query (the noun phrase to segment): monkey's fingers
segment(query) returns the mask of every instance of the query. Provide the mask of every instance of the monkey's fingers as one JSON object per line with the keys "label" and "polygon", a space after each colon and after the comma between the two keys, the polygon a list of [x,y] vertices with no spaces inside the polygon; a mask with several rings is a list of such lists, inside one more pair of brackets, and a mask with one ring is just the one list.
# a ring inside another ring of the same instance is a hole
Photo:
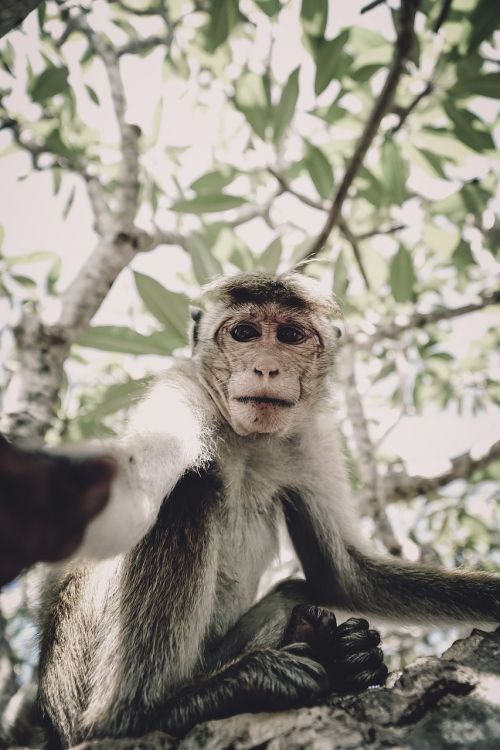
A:
{"label": "monkey's fingers", "polygon": [[289,623],[285,632],[283,643],[306,642],[314,648],[321,650],[328,644],[329,645],[337,627],[335,615],[330,611],[324,608],[313,605],[305,604],[299,604],[294,607]]}
{"label": "monkey's fingers", "polygon": [[368,687],[381,686],[385,684],[388,674],[388,670],[385,664],[381,664],[378,668],[364,670],[345,678],[340,689],[343,692],[355,692],[367,689]]}

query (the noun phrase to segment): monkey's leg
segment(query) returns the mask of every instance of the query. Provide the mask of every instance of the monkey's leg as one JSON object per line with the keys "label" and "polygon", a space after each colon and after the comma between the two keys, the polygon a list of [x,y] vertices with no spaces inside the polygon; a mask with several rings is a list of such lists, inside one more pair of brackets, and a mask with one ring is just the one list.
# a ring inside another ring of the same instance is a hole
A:
{"label": "monkey's leg", "polygon": [[367,621],[352,618],[338,627],[334,615],[328,610],[305,603],[310,597],[306,581],[288,580],[283,582],[247,612],[212,652],[211,656],[218,664],[232,657],[237,649],[248,652],[202,682],[184,688],[167,703],[161,722],[162,728],[174,734],[181,734],[201,721],[226,717],[237,713],[276,710],[308,705],[329,692],[356,691],[385,681],[387,670],[383,662],[379,633],[369,629]]}
{"label": "monkey's leg", "polygon": [[248,653],[235,662],[200,683],[187,686],[166,703],[155,723],[157,728],[179,736],[184,734],[196,724],[204,721],[225,718],[239,713],[281,710],[308,705],[329,691],[329,678],[322,665],[311,656],[311,648],[303,643],[289,645],[281,649],[264,649]]}
{"label": "monkey's leg", "polygon": [[383,653],[380,647],[380,635],[376,630],[370,629],[367,620],[352,617],[338,626],[334,615],[330,610],[312,605],[299,604],[294,609],[283,640],[283,644],[306,642],[312,649],[312,654],[325,668],[329,677],[330,689],[336,692],[350,692],[364,689],[374,685],[380,685],[385,682],[388,672],[387,668],[383,662]]}

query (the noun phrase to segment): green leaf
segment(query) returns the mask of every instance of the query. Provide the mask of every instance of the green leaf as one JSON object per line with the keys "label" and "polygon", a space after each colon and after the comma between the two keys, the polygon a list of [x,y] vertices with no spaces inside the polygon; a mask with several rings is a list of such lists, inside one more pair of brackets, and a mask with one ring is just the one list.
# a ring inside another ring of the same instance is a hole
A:
{"label": "green leaf", "polygon": [[199,284],[204,284],[223,273],[222,267],[219,261],[214,257],[209,246],[199,234],[195,234],[190,236],[186,241],[186,246],[191,257],[194,275]]}
{"label": "green leaf", "polygon": [[133,272],[137,290],[146,308],[168,330],[175,331],[179,338],[179,346],[187,342],[187,323],[189,311],[189,301],[186,295],[168,290],[156,280],[149,276],[138,272]]}
{"label": "green leaf", "polygon": [[58,66],[51,66],[46,69],[35,79],[28,89],[34,102],[41,103],[58,94],[68,91],[68,76],[69,72],[66,66],[56,67]]}
{"label": "green leaf", "polygon": [[264,13],[270,17],[272,17],[280,11],[281,7],[280,0],[254,0],[256,4]]}
{"label": "green leaf", "polygon": [[101,419],[122,409],[130,408],[144,393],[146,389],[153,379],[151,375],[138,379],[131,379],[125,382],[110,385],[104,392],[101,398],[100,403],[91,409],[83,413],[81,417],[86,420]]}
{"label": "green leaf", "polygon": [[236,84],[234,102],[235,106],[246,118],[248,122],[257,135],[265,141],[266,136],[266,131],[269,120],[269,104],[262,76],[259,76],[253,73],[244,73],[238,80]]}
{"label": "green leaf", "polygon": [[187,199],[178,201],[171,206],[171,210],[181,213],[191,213],[200,214],[214,212],[224,211],[235,208],[245,204],[246,200],[241,197],[221,193],[217,194],[202,194],[192,199]]}
{"label": "green leaf", "polygon": [[232,30],[239,20],[239,9],[238,0],[211,0],[209,9],[210,19],[207,30],[207,48],[209,52],[214,52],[221,44],[225,42]]}
{"label": "green leaf", "polygon": [[62,214],[64,220],[66,220],[74,202],[76,192],[76,188],[74,187],[73,187],[66,201]]}
{"label": "green leaf", "polygon": [[348,268],[345,259],[344,252],[341,250],[338,255],[334,265],[333,278],[333,288],[334,296],[341,301],[344,299],[348,285]]}
{"label": "green leaf", "polygon": [[468,51],[469,53],[477,49],[481,42],[491,37],[500,25],[500,3],[496,0],[480,0],[468,18],[471,28],[471,30],[468,41]]}
{"label": "green leaf", "polygon": [[496,148],[491,135],[483,121],[471,112],[464,109],[458,108],[450,101],[446,101],[443,105],[445,112],[453,124],[455,133],[457,138],[471,149],[480,152]]}
{"label": "green leaf", "polygon": [[222,189],[234,179],[235,175],[235,170],[229,167],[223,166],[219,169],[211,171],[203,175],[193,182],[190,187],[198,194],[215,193],[222,191]]}
{"label": "green leaf", "polygon": [[64,157],[67,159],[71,160],[77,157],[78,153],[76,150],[72,149],[62,140],[59,127],[55,127],[48,135],[45,140],[45,148],[51,152]]}
{"label": "green leaf", "polygon": [[274,142],[279,143],[284,135],[292,119],[294,114],[299,92],[299,81],[300,65],[291,74],[286,84],[283,89],[280,101],[276,108],[274,115]]}
{"label": "green leaf", "polygon": [[178,344],[172,342],[166,332],[156,332],[147,336],[138,333],[130,328],[119,326],[94,326],[88,328],[76,342],[80,346],[89,347],[112,352],[118,352],[136,355],[170,355],[172,351]]}
{"label": "green leaf", "polygon": [[36,288],[36,282],[32,279],[24,275],[16,274],[11,274],[11,278],[19,284],[24,287],[30,289]]}
{"label": "green leaf", "polygon": [[301,13],[301,21],[304,31],[308,36],[315,37],[324,37],[328,16],[328,0],[302,0]]}
{"label": "green leaf", "polygon": [[454,87],[450,89],[450,93],[457,96],[481,96],[500,99],[500,72],[495,72],[476,76],[469,78],[459,78]]}
{"label": "green leaf", "polygon": [[392,259],[390,266],[390,283],[393,296],[396,302],[408,302],[412,300],[414,296],[413,292],[415,281],[415,275],[412,258],[409,252],[404,246],[400,246],[399,250]]}
{"label": "green leaf", "polygon": [[272,273],[276,273],[280,262],[283,249],[281,238],[278,237],[272,241],[256,260],[257,266]]}
{"label": "green leaf", "polygon": [[415,150],[418,156],[422,157],[421,160],[423,164],[431,174],[436,175],[442,179],[448,179],[443,168],[443,158],[437,154],[427,149],[421,148]]}
{"label": "green leaf", "polygon": [[96,92],[90,85],[86,84],[85,83],[85,88],[89,97],[93,102],[95,104],[99,107],[100,102],[99,98]]}
{"label": "green leaf", "polygon": [[466,268],[475,264],[474,256],[472,254],[469,243],[462,239],[460,239],[451,257],[452,262],[459,268],[462,269]]}
{"label": "green leaf", "polygon": [[46,13],[46,4],[45,0],[43,0],[39,6],[38,5],[37,10],[38,22],[40,31],[43,31]]}
{"label": "green leaf", "polygon": [[323,92],[332,80],[342,78],[343,66],[340,65],[344,46],[349,37],[349,29],[341,31],[333,40],[322,42],[315,56],[316,67],[315,86],[315,94],[318,95]]}
{"label": "green leaf", "polygon": [[47,251],[36,251],[31,253],[20,255],[15,255],[7,256],[2,259],[7,269],[19,264],[27,264],[46,261],[52,261],[57,257],[53,252]]}
{"label": "green leaf", "polygon": [[332,166],[322,151],[316,146],[309,143],[305,164],[317,191],[322,198],[326,199],[330,197],[333,190],[334,180]]}
{"label": "green leaf", "polygon": [[407,167],[406,162],[402,159],[399,148],[392,138],[388,137],[383,142],[381,153],[381,167],[383,178],[383,182],[389,203],[399,205],[404,202],[407,196],[406,186],[407,172]]}

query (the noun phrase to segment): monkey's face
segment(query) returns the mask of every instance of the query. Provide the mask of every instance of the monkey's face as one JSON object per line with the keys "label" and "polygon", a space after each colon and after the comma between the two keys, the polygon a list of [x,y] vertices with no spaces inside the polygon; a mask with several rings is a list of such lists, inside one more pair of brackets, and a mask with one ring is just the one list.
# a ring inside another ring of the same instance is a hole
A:
{"label": "monkey's face", "polygon": [[220,410],[237,434],[267,433],[286,434],[302,421],[311,407],[311,396],[317,394],[320,382],[325,378],[328,368],[325,364],[325,345],[312,319],[304,313],[271,305],[249,305],[224,319],[213,336],[210,352],[203,355],[203,373]]}

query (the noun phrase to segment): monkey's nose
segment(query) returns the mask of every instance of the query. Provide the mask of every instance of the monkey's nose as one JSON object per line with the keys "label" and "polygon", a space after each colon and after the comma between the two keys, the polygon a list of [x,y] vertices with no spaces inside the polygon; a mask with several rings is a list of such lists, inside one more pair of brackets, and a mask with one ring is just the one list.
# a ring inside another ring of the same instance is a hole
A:
{"label": "monkey's nose", "polygon": [[279,373],[279,369],[274,369],[264,368],[260,369],[256,367],[254,367],[254,371],[259,377],[263,377],[268,376],[266,377],[272,378],[276,377]]}

